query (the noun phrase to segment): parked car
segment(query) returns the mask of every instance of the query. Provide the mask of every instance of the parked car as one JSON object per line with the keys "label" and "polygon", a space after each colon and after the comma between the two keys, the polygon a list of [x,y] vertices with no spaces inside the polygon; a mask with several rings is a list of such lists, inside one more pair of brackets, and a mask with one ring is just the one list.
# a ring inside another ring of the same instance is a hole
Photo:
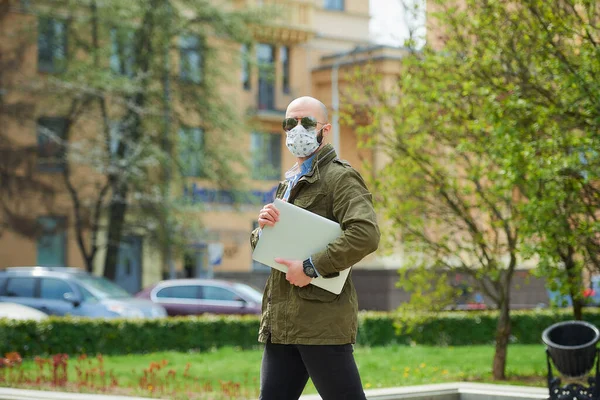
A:
{"label": "parked car", "polygon": [[481,292],[475,290],[470,286],[464,283],[456,285],[459,293],[457,297],[453,299],[453,303],[449,305],[444,308],[446,310],[458,310],[462,311],[481,310],[485,310],[489,308],[485,301],[484,297]]}
{"label": "parked car", "polygon": [[[581,294],[583,301],[583,306],[590,307],[600,307],[600,275],[594,275],[590,277],[589,286],[583,289]],[[572,300],[569,294],[563,294],[558,290],[552,290],[547,287],[547,292],[550,304],[559,307],[572,307]]]}
{"label": "parked car", "polygon": [[14,319],[23,320],[40,320],[48,318],[47,314],[36,309],[16,303],[0,302],[0,318]]}
{"label": "parked car", "polygon": [[92,275],[83,270],[77,268],[57,267],[11,267],[0,271],[0,302],[11,302],[31,307],[50,315],[64,315],[113,318],[118,317],[130,317],[149,318],[167,316],[164,308],[147,300],[135,298],[126,291],[105,278]]}
{"label": "parked car", "polygon": [[254,288],[244,283],[213,279],[173,279],[162,281],[139,292],[135,297],[148,299],[164,307],[170,316],[185,315],[198,315],[206,313],[219,314],[261,314],[262,293]]}

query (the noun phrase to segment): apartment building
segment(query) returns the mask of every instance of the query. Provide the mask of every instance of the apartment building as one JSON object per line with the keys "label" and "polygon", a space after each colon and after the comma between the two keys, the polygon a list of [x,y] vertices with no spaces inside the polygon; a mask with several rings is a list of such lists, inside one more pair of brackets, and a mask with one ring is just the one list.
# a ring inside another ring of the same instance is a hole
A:
{"label": "apartment building", "polygon": [[[238,83],[222,88],[238,101],[236,107],[250,118],[248,131],[243,133],[238,151],[251,157],[250,168],[246,172],[249,197],[256,201],[240,204],[233,204],[233,194],[208,181],[198,165],[189,165],[183,188],[175,188],[174,193],[194,203],[202,203],[204,211],[195,217],[202,221],[206,231],[205,240],[189,243],[189,251],[171,260],[139,235],[129,235],[123,238],[117,270],[117,282],[131,292],[166,277],[196,277],[266,275],[267,267],[252,261],[248,235],[256,225],[256,215],[262,204],[272,200],[274,189],[294,160],[285,146],[285,135],[281,128],[287,104],[296,97],[310,95],[319,98],[328,106],[335,133],[331,139],[338,150],[339,155],[360,170],[364,159],[373,161],[374,155],[370,151],[358,150],[358,140],[352,126],[342,125],[337,118],[341,91],[344,84],[343,72],[360,60],[364,62],[377,51],[387,59],[398,58],[384,48],[373,46],[369,36],[369,0],[234,0],[235,7],[250,7],[265,4],[275,5],[281,12],[280,16],[254,32],[257,45],[250,47],[241,45],[239,52],[246,55],[237,67]],[[33,240],[5,228],[0,239],[0,267],[19,265],[65,265],[83,268],[85,264],[79,249],[74,229],[76,223],[71,212],[72,206],[65,192],[54,201],[64,204],[63,214],[47,213],[42,193],[37,199],[29,198],[22,204],[42,228],[42,234]],[[22,7],[15,6],[9,13],[1,32],[3,46],[9,46],[11,39],[11,26],[32,25],[32,46],[27,49],[22,64],[2,75],[3,86],[15,76],[42,74],[56,71],[68,50],[69,39],[64,22],[29,15]],[[54,182],[64,167],[59,151],[39,131],[48,130],[60,133],[66,120],[47,112],[45,106],[36,108],[28,121],[20,126],[8,124],[2,127],[16,140],[28,143],[37,153],[37,164],[31,173],[43,175],[48,182]],[[193,67],[194,62],[202,57],[201,48],[192,38],[181,38],[178,56],[189,67],[181,69],[182,78],[197,79],[202,70]],[[180,128],[179,135],[189,140],[201,142],[210,134],[197,125]],[[128,65],[112,55],[108,61],[110,68],[126,73]],[[374,255],[358,265],[356,269],[382,267]],[[16,101],[31,94],[5,90],[5,100]],[[113,51],[124,51],[124,45],[116,34],[110,37]],[[104,251],[100,247],[95,266],[96,272],[101,272]],[[80,175],[90,174],[82,170]]]}

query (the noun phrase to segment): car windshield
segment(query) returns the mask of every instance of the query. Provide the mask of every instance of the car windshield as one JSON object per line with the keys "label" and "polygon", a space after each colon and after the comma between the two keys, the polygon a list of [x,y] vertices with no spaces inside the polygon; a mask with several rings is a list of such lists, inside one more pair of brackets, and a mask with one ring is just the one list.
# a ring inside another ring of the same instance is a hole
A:
{"label": "car windshield", "polygon": [[78,276],[78,281],[97,297],[102,299],[113,298],[127,298],[132,296],[129,293],[117,285],[106,279],[102,277],[92,276]]}
{"label": "car windshield", "polygon": [[237,291],[241,293],[247,298],[256,303],[261,303],[262,301],[262,295],[259,291],[252,287],[245,284],[237,283],[234,285]]}

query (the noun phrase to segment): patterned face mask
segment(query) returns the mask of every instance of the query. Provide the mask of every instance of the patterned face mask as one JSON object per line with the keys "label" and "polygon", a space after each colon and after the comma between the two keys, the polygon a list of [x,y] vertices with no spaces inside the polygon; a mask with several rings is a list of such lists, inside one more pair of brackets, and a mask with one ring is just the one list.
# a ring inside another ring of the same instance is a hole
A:
{"label": "patterned face mask", "polygon": [[322,138],[321,129],[318,135],[315,129],[308,130],[300,124],[299,124],[286,133],[287,136],[286,141],[286,145],[291,153],[296,157],[308,157],[314,153],[320,145]]}

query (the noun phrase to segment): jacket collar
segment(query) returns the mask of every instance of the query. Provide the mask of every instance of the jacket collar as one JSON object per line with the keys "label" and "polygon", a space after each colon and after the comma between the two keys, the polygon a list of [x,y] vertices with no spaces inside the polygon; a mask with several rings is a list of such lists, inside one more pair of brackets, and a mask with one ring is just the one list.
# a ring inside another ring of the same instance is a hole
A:
{"label": "jacket collar", "polygon": [[335,159],[337,155],[333,146],[328,143],[323,146],[317,153],[313,161],[311,170],[302,178],[311,183],[316,181],[320,178],[319,171],[319,167],[324,165],[330,162]]}

